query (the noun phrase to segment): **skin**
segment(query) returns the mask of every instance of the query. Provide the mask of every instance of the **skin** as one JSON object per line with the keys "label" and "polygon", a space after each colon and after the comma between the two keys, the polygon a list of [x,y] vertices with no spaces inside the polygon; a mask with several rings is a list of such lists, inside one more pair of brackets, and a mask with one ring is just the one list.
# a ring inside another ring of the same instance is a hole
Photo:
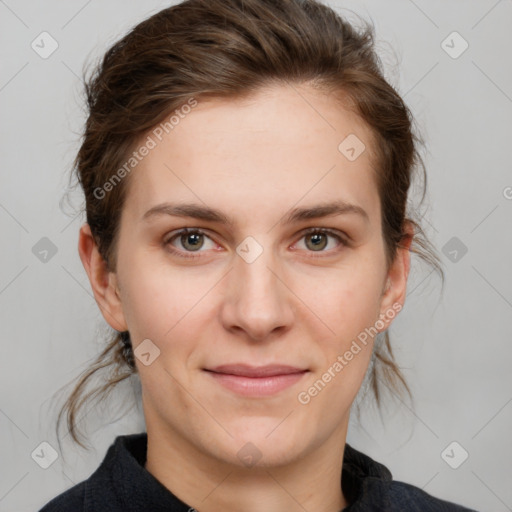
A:
{"label": "skin", "polygon": [[[270,86],[250,98],[201,101],[134,169],[121,219],[116,272],[108,272],[86,224],[80,229],[79,253],[105,321],[118,331],[129,330],[134,348],[148,338],[161,353],[148,367],[135,358],[143,390],[143,406],[148,433],[147,470],[184,502],[202,511],[302,511],[338,512],[348,504],[341,490],[341,470],[351,405],[360,387],[372,355],[373,339],[307,404],[301,404],[296,397],[320,378],[351,345],[356,336],[385,315],[383,331],[393,322],[386,314],[396,304],[404,305],[410,260],[408,240],[387,272],[381,226],[380,202],[374,178],[372,133],[362,120],[326,95],[307,86]],[[244,397],[222,387],[203,368],[237,361],[257,365],[282,363],[310,370],[297,384],[268,397]],[[141,220],[147,209],[164,202],[192,202],[216,208],[232,218],[235,225],[167,215]],[[368,221],[354,213],[283,224],[279,223],[290,210],[341,199],[360,206],[368,213]],[[355,161],[350,161],[337,149],[341,141],[354,132],[367,148]],[[264,250],[251,264],[237,254],[236,248],[250,235]],[[185,227],[200,228],[207,233],[195,246],[179,236],[165,246],[166,237]],[[346,246],[327,233],[314,246],[314,235],[303,235],[303,229],[312,227],[336,230],[348,237]],[[262,458],[250,468],[236,454],[250,441]],[[182,254],[193,254],[194,260],[171,254],[171,248]]]}

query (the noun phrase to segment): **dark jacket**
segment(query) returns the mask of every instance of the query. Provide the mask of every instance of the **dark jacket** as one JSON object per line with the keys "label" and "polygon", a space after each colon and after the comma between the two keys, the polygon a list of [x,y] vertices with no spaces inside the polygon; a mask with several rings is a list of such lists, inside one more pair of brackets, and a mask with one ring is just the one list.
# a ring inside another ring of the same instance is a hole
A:
{"label": "dark jacket", "polygon": [[[103,462],[91,476],[48,502],[39,512],[188,512],[193,511],[192,507],[181,501],[144,468],[147,446],[147,433],[118,436],[108,450]],[[434,497],[418,488],[406,483],[393,481],[390,471],[384,466],[346,444],[345,448],[342,471],[342,491],[349,504],[342,512],[396,511],[405,512],[474,512],[475,511]]]}

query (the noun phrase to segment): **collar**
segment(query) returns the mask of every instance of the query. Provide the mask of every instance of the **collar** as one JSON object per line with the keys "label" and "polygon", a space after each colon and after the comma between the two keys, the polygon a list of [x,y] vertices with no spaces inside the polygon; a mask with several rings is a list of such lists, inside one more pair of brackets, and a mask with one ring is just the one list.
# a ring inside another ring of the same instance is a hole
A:
{"label": "collar", "polygon": [[[155,512],[189,512],[192,508],[172,494],[166,487],[144,468],[147,450],[147,432],[118,436],[109,448],[102,463],[86,482],[85,493],[85,512],[100,510],[107,503],[117,505],[111,510],[122,510],[126,512],[140,512],[148,510]],[[392,480],[391,472],[383,465],[375,461],[368,456],[358,451],[346,443],[343,462],[341,484],[344,495],[350,504],[342,512],[355,512],[366,510],[369,503],[385,493],[386,483]]]}

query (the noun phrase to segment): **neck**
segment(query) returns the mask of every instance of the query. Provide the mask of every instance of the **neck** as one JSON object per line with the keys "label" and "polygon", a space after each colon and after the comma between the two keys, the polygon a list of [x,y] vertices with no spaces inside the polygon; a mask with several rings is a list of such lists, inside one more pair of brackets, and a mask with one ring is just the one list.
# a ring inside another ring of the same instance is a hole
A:
{"label": "neck", "polygon": [[180,500],[202,512],[221,512],[241,510],[245,512],[280,512],[284,510],[291,512],[303,512],[308,509],[323,512],[339,512],[348,505],[341,490],[341,474],[347,426],[337,431],[321,445],[292,463],[284,466],[272,466],[264,467],[259,464],[250,468],[237,466],[218,459],[192,445],[176,431],[152,427],[148,423],[147,428],[148,437],[146,469]]}

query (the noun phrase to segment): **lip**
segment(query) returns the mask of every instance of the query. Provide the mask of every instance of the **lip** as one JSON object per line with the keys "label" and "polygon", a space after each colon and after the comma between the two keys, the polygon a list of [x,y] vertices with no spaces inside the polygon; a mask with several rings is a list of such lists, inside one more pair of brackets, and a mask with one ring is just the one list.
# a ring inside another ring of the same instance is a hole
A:
{"label": "lip", "polygon": [[244,396],[261,397],[273,395],[293,385],[302,379],[309,370],[283,365],[272,365],[256,367],[252,367],[248,365],[224,365],[211,369],[204,369],[217,383],[236,393]]}
{"label": "lip", "polygon": [[235,364],[228,364],[206,369],[208,371],[225,374],[248,377],[266,377],[282,375],[286,375],[300,373],[307,371],[306,369],[287,365],[272,365],[258,366],[256,367],[248,365],[244,363],[239,363]]}

